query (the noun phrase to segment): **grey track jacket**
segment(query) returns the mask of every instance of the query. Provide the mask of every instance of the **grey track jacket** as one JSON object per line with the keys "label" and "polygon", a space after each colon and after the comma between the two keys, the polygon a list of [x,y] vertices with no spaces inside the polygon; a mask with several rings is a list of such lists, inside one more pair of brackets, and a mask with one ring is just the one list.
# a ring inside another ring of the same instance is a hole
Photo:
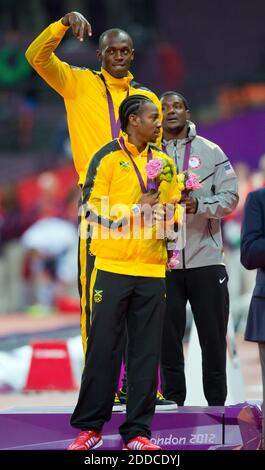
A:
{"label": "grey track jacket", "polygon": [[237,178],[233,169],[227,157],[220,147],[212,142],[200,136],[196,135],[196,126],[191,122],[189,122],[188,138],[168,141],[163,141],[168,155],[174,159],[178,172],[183,171],[183,163],[186,143],[191,140],[191,151],[189,163],[189,170],[198,175],[202,185],[202,189],[192,192],[190,195],[197,198],[198,202],[198,208],[196,214],[187,214],[186,219],[186,244],[180,255],[180,263],[177,269],[192,268],[213,265],[224,264],[222,236],[221,231],[221,219],[234,210],[238,203],[237,182]]}

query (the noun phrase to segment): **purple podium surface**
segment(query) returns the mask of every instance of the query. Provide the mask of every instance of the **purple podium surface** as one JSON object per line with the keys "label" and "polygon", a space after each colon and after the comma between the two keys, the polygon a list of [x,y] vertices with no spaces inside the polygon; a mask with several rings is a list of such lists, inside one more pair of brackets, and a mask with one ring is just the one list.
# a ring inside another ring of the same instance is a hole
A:
{"label": "purple podium surface", "polygon": [[[243,404],[238,406],[230,407],[179,407],[177,411],[156,413],[152,423],[152,441],[166,450],[197,449],[221,449],[242,448],[245,442],[251,442],[252,448],[256,448],[261,438],[261,412],[257,407]],[[79,431],[70,427],[70,418],[72,410],[68,408],[33,408],[29,409],[13,409],[0,413],[0,449],[11,450],[31,450],[66,449]],[[111,421],[104,426],[103,435],[104,445],[97,450],[121,450],[122,444],[118,429],[125,418],[125,413],[113,413]]]}

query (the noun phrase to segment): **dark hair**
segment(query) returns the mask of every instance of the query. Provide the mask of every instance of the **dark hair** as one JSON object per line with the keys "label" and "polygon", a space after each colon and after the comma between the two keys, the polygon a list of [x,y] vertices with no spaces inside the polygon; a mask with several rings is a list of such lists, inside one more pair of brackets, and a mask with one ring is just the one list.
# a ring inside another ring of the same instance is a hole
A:
{"label": "dark hair", "polygon": [[141,109],[145,103],[153,103],[150,98],[146,96],[138,94],[128,96],[121,104],[119,108],[119,115],[121,126],[121,130],[125,132],[128,124],[129,116],[132,114],[139,114],[141,111]]}
{"label": "dark hair", "polygon": [[121,29],[117,28],[113,28],[105,31],[100,35],[98,44],[99,50],[102,50],[103,40],[104,42],[105,37],[111,34],[121,35],[120,34],[127,36],[131,43],[132,49],[133,47],[133,42],[131,36],[125,31]]}
{"label": "dark hair", "polygon": [[166,96],[175,95],[180,98],[183,103],[186,110],[190,109],[187,101],[185,97],[179,93],[175,91],[165,91],[160,97],[160,101]]}

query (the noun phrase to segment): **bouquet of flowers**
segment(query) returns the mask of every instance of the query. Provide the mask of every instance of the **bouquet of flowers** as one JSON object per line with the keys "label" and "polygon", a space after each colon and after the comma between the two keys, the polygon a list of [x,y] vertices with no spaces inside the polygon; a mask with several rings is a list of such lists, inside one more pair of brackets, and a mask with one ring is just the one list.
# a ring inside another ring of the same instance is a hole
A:
{"label": "bouquet of flowers", "polygon": [[[157,158],[149,161],[146,165],[146,171],[149,182],[149,190],[157,191],[159,186],[162,181],[165,181],[169,183],[172,181],[174,172],[174,164],[169,161],[171,160],[161,158]],[[172,251],[169,246],[167,246],[168,260],[167,269],[172,270],[170,269],[175,269],[178,263],[179,252],[176,250]]]}
{"label": "bouquet of flowers", "polygon": [[197,175],[187,170],[177,175],[177,180],[179,188],[182,193],[182,195],[187,196],[192,191],[199,190],[202,186]]}
{"label": "bouquet of flowers", "polygon": [[172,164],[169,160],[162,158],[157,158],[149,161],[146,165],[146,171],[148,179],[150,180],[149,185],[149,189],[157,191],[159,186],[162,181],[171,182],[173,177],[174,168],[173,161]]}

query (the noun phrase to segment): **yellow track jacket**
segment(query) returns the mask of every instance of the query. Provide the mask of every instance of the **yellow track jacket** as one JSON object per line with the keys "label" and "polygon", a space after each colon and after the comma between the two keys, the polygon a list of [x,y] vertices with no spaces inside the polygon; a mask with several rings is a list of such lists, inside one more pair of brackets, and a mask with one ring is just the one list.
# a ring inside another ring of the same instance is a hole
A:
{"label": "yellow track jacket", "polygon": [[133,75],[129,72],[127,76],[120,79],[111,76],[106,70],[96,71],[72,66],[60,60],[53,52],[60,43],[66,32],[69,28],[64,26],[60,20],[47,27],[32,43],[26,51],[26,58],[30,64],[43,79],[63,97],[67,113],[67,118],[74,164],[79,177],[79,184],[83,184],[89,163],[93,155],[104,145],[112,139],[109,113],[105,86],[100,74],[104,76],[105,82],[111,94],[113,102],[116,119],[118,119],[118,110],[121,103],[126,97],[127,93],[130,95],[139,93],[149,97],[155,103],[159,110],[161,109],[160,103],[155,94],[133,81]]}
{"label": "yellow track jacket", "polygon": [[[132,208],[140,200],[142,193],[138,178],[129,156],[120,146],[117,138],[106,145],[95,154],[89,166],[83,190],[83,200],[87,205],[87,212],[89,216],[89,220],[93,225],[93,235],[90,250],[96,256],[95,267],[98,269],[120,274],[151,277],[164,277],[167,258],[166,248],[164,239],[156,239],[157,229],[155,225],[147,227],[140,222],[142,217],[138,216],[138,228],[131,222],[135,219],[132,212]],[[175,172],[171,183],[162,181],[159,187],[161,203],[169,203],[175,199],[180,200],[181,195],[176,182],[176,174]],[[135,146],[128,141],[124,133],[125,144],[139,170],[146,186],[147,180],[145,166],[147,162],[148,147],[140,154]],[[170,160],[170,158],[154,146],[150,145],[152,152],[152,158],[164,158]],[[111,224],[117,228],[109,229]]]}

